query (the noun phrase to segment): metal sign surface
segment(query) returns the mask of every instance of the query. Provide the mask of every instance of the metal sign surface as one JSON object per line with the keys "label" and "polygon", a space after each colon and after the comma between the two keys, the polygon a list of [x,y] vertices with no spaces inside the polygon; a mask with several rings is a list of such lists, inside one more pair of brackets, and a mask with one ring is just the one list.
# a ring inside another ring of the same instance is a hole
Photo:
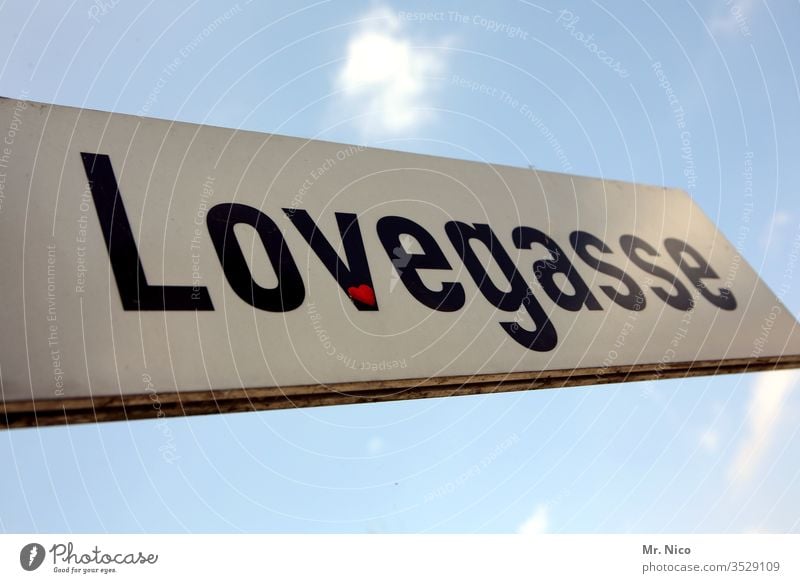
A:
{"label": "metal sign surface", "polygon": [[0,216],[2,281],[0,364],[3,424],[16,426],[308,406],[586,384],[797,366],[800,360],[800,333],[793,317],[693,201],[679,190],[204,126],[4,99],[0,100]]}

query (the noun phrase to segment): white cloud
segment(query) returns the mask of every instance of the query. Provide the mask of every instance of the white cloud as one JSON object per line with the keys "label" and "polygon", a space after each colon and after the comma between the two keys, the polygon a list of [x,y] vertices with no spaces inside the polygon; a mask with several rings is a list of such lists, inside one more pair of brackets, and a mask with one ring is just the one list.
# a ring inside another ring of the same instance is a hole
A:
{"label": "white cloud", "polygon": [[365,21],[348,42],[346,60],[337,78],[337,87],[342,93],[341,107],[337,109],[338,115],[350,116],[365,113],[369,114],[359,118],[357,122],[363,133],[394,132],[412,129],[428,118],[430,114],[425,108],[429,107],[432,92],[431,77],[440,73],[444,65],[442,55],[415,47],[405,33],[404,23],[386,7],[374,10],[365,16]]}
{"label": "white cloud", "polygon": [[745,433],[729,470],[729,478],[734,481],[743,481],[752,477],[773,441],[782,417],[785,413],[785,405],[791,392],[800,385],[800,370],[786,370],[758,374],[752,388],[745,423]]}
{"label": "white cloud", "polygon": [[715,430],[710,428],[701,434],[699,442],[702,449],[708,453],[714,453],[718,450],[719,442],[719,433]]}
{"label": "white cloud", "polygon": [[541,504],[536,507],[534,512],[524,521],[518,529],[518,533],[524,535],[543,534],[548,531],[549,523],[549,507],[545,504]]}
{"label": "white cloud", "polygon": [[789,246],[788,237],[790,233],[789,227],[795,222],[793,214],[789,211],[777,209],[772,216],[768,224],[764,229],[759,241],[762,249],[769,249],[771,252],[784,253],[784,246]]}
{"label": "white cloud", "polygon": [[787,224],[791,221],[792,217],[791,213],[787,211],[778,209],[774,214],[772,218],[771,225],[772,228],[776,228]]}
{"label": "white cloud", "polygon": [[746,37],[751,37],[750,22],[756,4],[756,0],[725,0],[725,1],[715,5],[717,12],[710,20],[709,24],[712,32],[725,35],[734,36],[737,32]]}
{"label": "white cloud", "polygon": [[384,447],[384,442],[382,438],[378,436],[373,436],[367,443],[367,450],[370,455],[376,455],[383,451]]}

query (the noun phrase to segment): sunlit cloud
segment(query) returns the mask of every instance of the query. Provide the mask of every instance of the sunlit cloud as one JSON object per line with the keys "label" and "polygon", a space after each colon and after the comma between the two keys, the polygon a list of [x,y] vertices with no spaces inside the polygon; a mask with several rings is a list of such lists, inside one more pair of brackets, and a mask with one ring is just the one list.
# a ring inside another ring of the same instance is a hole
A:
{"label": "sunlit cloud", "polygon": [[733,481],[745,481],[753,477],[763,458],[773,443],[780,424],[787,412],[786,405],[790,394],[800,386],[800,371],[788,370],[758,374],[752,388],[746,414],[744,434],[729,470],[729,478]]}
{"label": "sunlit cloud", "polygon": [[543,534],[548,532],[549,524],[549,507],[545,504],[539,504],[532,514],[522,523],[518,529],[518,533],[524,535]]}
{"label": "sunlit cloud", "polygon": [[778,209],[773,214],[768,223],[764,228],[760,238],[759,243],[762,249],[769,249],[773,252],[784,253],[784,247],[788,242],[786,238],[791,231],[790,226],[794,223],[793,216],[791,212],[785,210]]}
{"label": "sunlit cloud", "polygon": [[440,74],[444,66],[443,58],[440,53],[415,47],[405,29],[405,23],[387,8],[379,8],[364,16],[364,22],[349,40],[345,61],[336,79],[337,88],[341,91],[342,98],[337,111],[339,116],[365,115],[356,120],[360,129],[364,134],[405,131],[413,129],[430,117],[433,77]]}
{"label": "sunlit cloud", "polygon": [[384,440],[379,436],[374,436],[368,440],[367,445],[367,450],[370,455],[376,455],[382,452],[384,448]]}
{"label": "sunlit cloud", "polygon": [[754,10],[756,4],[756,0],[726,0],[715,5],[715,13],[710,20],[709,27],[713,33],[731,36],[739,34],[745,37],[751,37],[751,27],[750,23]]}
{"label": "sunlit cloud", "polygon": [[699,441],[700,447],[706,452],[710,454],[714,453],[718,450],[719,444],[719,435],[716,430],[709,428],[701,434]]}

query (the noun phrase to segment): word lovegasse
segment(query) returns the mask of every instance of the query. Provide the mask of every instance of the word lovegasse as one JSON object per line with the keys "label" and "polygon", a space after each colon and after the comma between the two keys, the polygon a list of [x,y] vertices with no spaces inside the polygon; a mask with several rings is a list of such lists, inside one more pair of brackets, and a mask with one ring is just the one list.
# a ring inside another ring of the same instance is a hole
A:
{"label": "word lovegasse", "polygon": [[[602,298],[630,311],[645,309],[647,304],[642,287],[631,274],[613,262],[621,257],[651,278],[650,292],[673,309],[689,312],[695,306],[691,288],[696,288],[699,297],[721,310],[736,310],[737,302],[729,288],[710,286],[705,282],[721,278],[699,251],[686,241],[672,237],[665,238],[658,247],[632,233],[620,236],[615,250],[608,242],[582,229],[570,232],[568,244],[585,265],[618,281],[618,286],[603,285],[592,291],[565,253],[562,245],[540,229],[521,224],[510,232],[512,243],[519,251],[542,246],[550,257],[532,262],[532,271],[543,292],[561,309],[576,312],[582,310],[603,311]],[[206,226],[228,283],[241,300],[265,312],[288,312],[301,306],[307,297],[304,281],[276,219],[251,206],[238,203],[221,203],[210,208],[206,216]],[[82,159],[124,310],[215,310],[208,288],[200,286],[159,286],[148,282],[108,154],[82,153]],[[511,321],[498,322],[505,332],[523,347],[539,352],[551,351],[558,345],[558,332],[491,225],[480,223],[467,223],[451,219],[436,236],[445,238],[456,252],[484,298],[497,309],[511,313],[524,309],[534,323],[529,329]],[[444,278],[435,290],[424,283],[419,273],[423,270],[453,270],[434,234],[409,218],[392,215],[380,218],[374,225],[379,239],[408,293],[423,306],[442,312],[455,312],[463,308],[467,300],[463,284]],[[291,222],[359,312],[379,312],[379,299],[376,295],[357,213],[335,212],[339,232],[336,237],[323,233],[306,209],[283,208],[284,219]],[[238,224],[251,226],[260,238],[278,281],[274,287],[264,288],[255,281],[233,230]],[[481,247],[488,251],[506,280],[499,285],[493,281],[475,249]],[[666,251],[686,281],[651,261]],[[412,253],[405,249],[400,238],[413,237],[421,251]],[[334,247],[342,247],[343,257]]]}

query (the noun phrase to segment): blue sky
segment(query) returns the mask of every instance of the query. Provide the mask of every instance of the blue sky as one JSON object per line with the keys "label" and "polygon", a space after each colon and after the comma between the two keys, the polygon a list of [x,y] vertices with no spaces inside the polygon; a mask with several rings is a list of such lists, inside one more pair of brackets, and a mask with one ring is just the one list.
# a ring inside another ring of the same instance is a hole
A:
{"label": "blue sky", "polygon": [[[0,5],[0,94],[53,103],[656,184],[686,188],[796,316],[800,313],[800,195],[800,92],[796,72],[800,43],[793,26],[800,20],[800,5],[755,1],[642,3],[622,9],[610,3],[452,2],[323,2],[293,5],[283,2],[97,2],[6,2]],[[800,374],[793,371],[406,402],[0,432],[0,532],[91,532],[800,532]],[[684,138],[690,141],[694,174],[687,173]],[[690,134],[682,137],[678,115]]]}

